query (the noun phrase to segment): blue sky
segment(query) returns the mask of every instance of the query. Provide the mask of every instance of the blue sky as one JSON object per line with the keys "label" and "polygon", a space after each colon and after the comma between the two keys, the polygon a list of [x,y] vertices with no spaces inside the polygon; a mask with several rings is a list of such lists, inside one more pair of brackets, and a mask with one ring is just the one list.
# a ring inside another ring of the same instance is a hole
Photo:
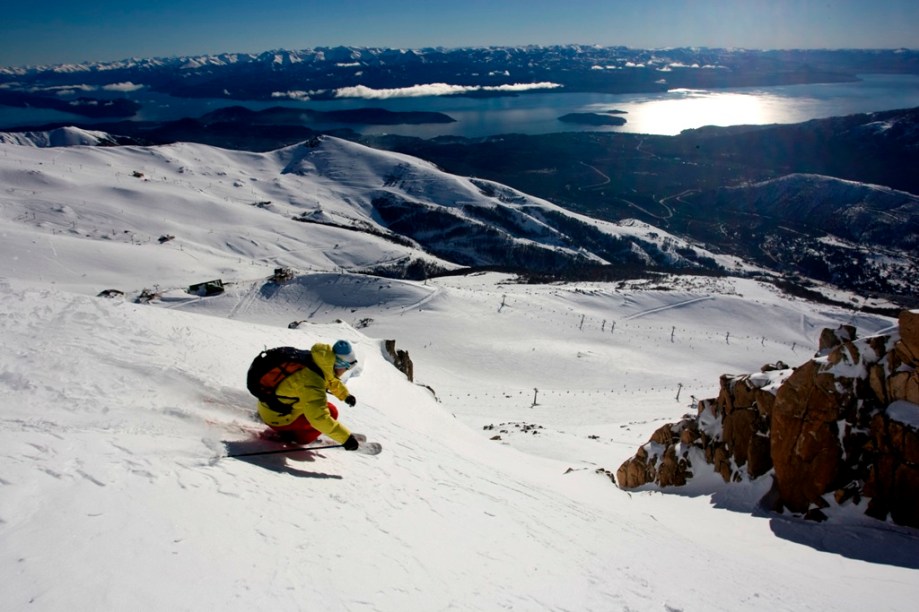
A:
{"label": "blue sky", "polygon": [[5,7],[0,22],[0,66],[12,66],[229,52],[255,52],[279,48],[294,49],[342,45],[406,48],[575,43],[628,46],[637,48],[683,46],[770,48],[919,48],[919,3],[915,0],[609,0],[375,0],[273,0],[269,2],[194,0],[92,0],[88,2],[27,0]]}

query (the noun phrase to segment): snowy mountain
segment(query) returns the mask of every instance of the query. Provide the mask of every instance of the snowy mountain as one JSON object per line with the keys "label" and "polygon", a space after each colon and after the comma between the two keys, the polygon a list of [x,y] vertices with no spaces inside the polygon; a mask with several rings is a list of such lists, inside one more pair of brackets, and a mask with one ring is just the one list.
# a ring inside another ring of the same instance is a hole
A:
{"label": "snowy mountain", "polygon": [[[492,182],[447,175],[426,162],[403,155],[378,151],[330,136],[264,154],[219,149],[187,143],[158,147],[65,147],[50,153],[31,147],[8,147],[0,165],[10,204],[6,214],[18,220],[25,240],[36,230],[92,239],[95,247],[104,251],[122,242],[158,245],[137,271],[137,285],[156,284],[172,287],[186,279],[201,252],[219,251],[226,261],[215,269],[206,266],[197,273],[215,277],[242,266],[255,274],[271,265],[303,270],[336,268],[357,271],[386,271],[399,277],[418,269],[434,271],[485,265],[524,267],[536,271],[557,271],[590,264],[611,263],[705,269],[742,267],[739,260],[717,256],[646,224],[630,221],[618,224],[593,220]],[[304,250],[299,243],[307,239],[315,249]],[[132,203],[145,201],[142,211]],[[181,259],[187,262],[168,272]]]}
{"label": "snowy mountain", "polygon": [[[652,487],[626,494],[608,476],[662,424],[679,419],[695,398],[712,396],[723,372],[748,372],[778,359],[797,364],[814,353],[820,329],[850,322],[866,335],[890,326],[892,320],[792,299],[751,278],[697,276],[657,277],[609,283],[521,284],[510,274],[484,273],[411,280],[356,273],[400,260],[456,269],[461,242],[399,234],[374,200],[387,195],[413,214],[429,210],[484,226],[482,211],[501,209],[522,231],[492,221],[508,245],[524,244],[544,252],[603,259],[591,249],[579,251],[539,223],[553,205],[493,183],[444,174],[426,162],[329,138],[259,155],[186,144],[157,147],[37,147],[0,143],[0,250],[4,263],[0,277],[0,379],[0,567],[6,579],[0,597],[2,609],[96,609],[557,610],[911,609],[919,593],[917,532],[844,512],[819,525],[757,508],[769,477],[732,487],[715,477],[693,490],[667,495]],[[225,453],[265,448],[243,380],[253,355],[266,346],[311,344],[338,338],[354,342],[361,365],[345,380],[359,404],[342,408],[342,422],[383,445],[383,454],[369,458],[335,449],[232,460]],[[643,246],[674,239],[654,228],[596,223],[572,214],[571,220]],[[414,360],[414,383],[391,366],[382,345],[391,338]],[[225,292],[207,298],[185,291],[190,283],[222,278]],[[296,270],[289,283],[266,280],[278,266]],[[124,297],[94,297],[105,288],[121,289]],[[150,289],[147,304],[133,302],[142,289]]]}
{"label": "snowy mountain", "polygon": [[81,145],[92,146],[109,146],[118,144],[118,138],[104,132],[93,130],[87,130],[70,126],[47,131],[29,132],[10,132],[0,133],[0,143],[39,147],[64,147]]}
{"label": "snowy mountain", "polygon": [[919,196],[887,187],[817,175],[791,174],[780,178],[735,188],[722,190],[715,204],[742,208],[749,213],[797,226],[826,228],[829,234],[857,244],[869,244],[914,253],[919,246]]}

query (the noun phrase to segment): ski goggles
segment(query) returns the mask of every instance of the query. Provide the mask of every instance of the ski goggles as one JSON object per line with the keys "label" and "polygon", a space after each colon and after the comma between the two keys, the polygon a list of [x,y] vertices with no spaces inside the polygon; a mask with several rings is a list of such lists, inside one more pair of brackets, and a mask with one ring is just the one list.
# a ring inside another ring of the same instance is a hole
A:
{"label": "ski goggles", "polygon": [[353,367],[357,363],[356,359],[350,361],[340,356],[336,356],[334,368],[338,369],[342,369],[347,370]]}

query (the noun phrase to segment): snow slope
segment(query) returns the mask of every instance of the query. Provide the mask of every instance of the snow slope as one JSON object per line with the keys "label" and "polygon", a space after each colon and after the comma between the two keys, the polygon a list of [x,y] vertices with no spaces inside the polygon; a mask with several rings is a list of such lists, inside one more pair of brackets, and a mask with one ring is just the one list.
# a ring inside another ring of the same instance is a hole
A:
{"label": "snow slope", "polygon": [[[0,609],[187,610],[725,610],[912,609],[919,592],[919,533],[866,518],[849,505],[820,525],[756,508],[769,482],[727,487],[717,478],[699,478],[688,491],[624,493],[603,470],[613,471],[662,423],[678,419],[694,397],[711,396],[721,373],[751,371],[770,360],[797,363],[811,356],[819,329],[851,321],[867,334],[892,321],[791,300],[752,280],[686,277],[615,284],[521,285],[504,275],[484,274],[416,282],[381,279],[341,271],[389,254],[398,245],[368,235],[315,226],[297,235],[257,206],[220,207],[220,187],[192,203],[174,186],[111,172],[94,148],[29,149],[31,158],[2,144],[0,315],[0,573]],[[243,381],[250,359],[264,346],[331,341],[345,337],[355,343],[361,365],[345,380],[359,404],[341,409],[344,423],[384,445],[384,453],[371,458],[335,449],[234,460],[224,454],[268,447],[250,434],[259,429]],[[217,175],[225,152],[180,147],[188,176]],[[388,363],[381,345],[389,337],[410,352],[416,368],[414,385]],[[217,275],[229,281],[225,294],[204,299],[179,288]],[[297,267],[302,274],[284,286],[263,281],[279,262]],[[157,285],[163,290],[149,305],[131,303],[140,287]],[[266,158],[252,154],[237,167],[253,177]],[[190,237],[160,244],[154,238],[174,226]],[[108,286],[126,289],[129,299],[93,297]],[[161,150],[129,149],[117,154],[156,160]],[[64,151],[71,171],[45,172]],[[129,226],[134,238],[102,235]],[[334,209],[339,200],[319,194],[323,208]]]}
{"label": "snow slope", "polygon": [[[579,250],[559,244],[561,237],[546,229],[539,216],[558,213],[596,227],[605,235],[630,240],[637,250],[654,248],[663,258],[680,259],[677,249],[689,249],[733,269],[741,262],[710,253],[644,224],[618,225],[568,213],[554,205],[498,185],[443,173],[428,163],[407,156],[375,150],[335,138],[325,137],[309,146],[301,144],[266,153],[234,151],[187,143],[150,147],[43,147],[0,145],[0,216],[11,222],[8,231],[19,252],[35,261],[30,271],[82,291],[101,291],[105,286],[85,287],[71,271],[60,269],[59,259],[67,260],[70,248],[91,248],[83,242],[55,241],[56,254],[48,254],[48,234],[90,239],[99,262],[115,260],[136,266],[133,283],[121,289],[140,289],[155,282],[166,289],[229,274],[237,278],[260,277],[277,265],[304,270],[367,270],[401,261],[424,261],[447,270],[457,265],[426,253],[388,229],[376,200],[384,196],[426,219],[428,213],[436,224],[448,218],[482,240],[493,224],[476,217],[499,206],[513,216],[518,233],[502,230],[501,249],[514,245],[534,245],[541,250],[573,254]],[[479,257],[471,240],[455,240],[447,233],[432,232],[424,237],[430,252],[445,251],[488,262],[488,256]],[[124,245],[146,247],[144,257],[122,256]],[[586,251],[580,254],[597,261],[601,257]]]}

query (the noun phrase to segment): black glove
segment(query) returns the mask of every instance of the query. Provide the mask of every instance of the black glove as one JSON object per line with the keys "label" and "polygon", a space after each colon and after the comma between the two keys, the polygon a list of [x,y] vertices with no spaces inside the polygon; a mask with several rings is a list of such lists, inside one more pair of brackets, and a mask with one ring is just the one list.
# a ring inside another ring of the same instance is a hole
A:
{"label": "black glove", "polygon": [[353,395],[349,395],[344,401],[348,406],[353,407],[356,405],[356,399]]}
{"label": "black glove", "polygon": [[349,435],[348,439],[343,443],[344,449],[348,451],[356,451],[359,447],[359,443],[357,439],[356,439],[354,435]]}

